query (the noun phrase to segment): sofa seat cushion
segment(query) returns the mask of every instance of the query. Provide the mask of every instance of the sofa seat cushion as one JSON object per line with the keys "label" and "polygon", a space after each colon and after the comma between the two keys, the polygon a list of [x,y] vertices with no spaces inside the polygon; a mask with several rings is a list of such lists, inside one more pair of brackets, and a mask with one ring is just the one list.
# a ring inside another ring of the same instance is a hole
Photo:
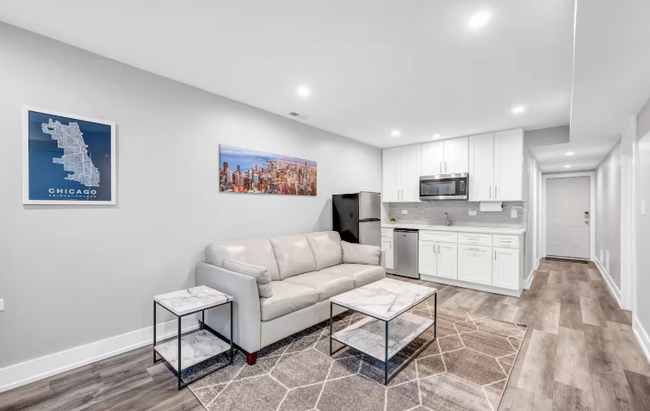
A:
{"label": "sofa seat cushion", "polygon": [[325,232],[318,232],[307,234],[306,237],[310,246],[316,262],[316,270],[321,270],[328,267],[340,264],[342,263],[342,254],[341,241],[339,233],[334,231],[327,231]]}
{"label": "sofa seat cushion", "polygon": [[305,235],[287,235],[285,236],[274,237],[270,239],[277,262],[279,274],[281,280],[297,275],[317,270],[314,257]]}
{"label": "sofa seat cushion", "polygon": [[319,291],[315,288],[285,281],[272,281],[271,284],[273,296],[269,298],[260,298],[261,316],[262,321],[268,321],[282,316],[315,304],[319,298]]}
{"label": "sofa seat cushion", "polygon": [[317,271],[303,274],[289,278],[282,281],[311,287],[319,291],[319,302],[327,300],[332,297],[355,288],[355,280],[351,277],[345,276],[334,273],[329,273],[322,271]]}
{"label": "sofa seat cushion", "polygon": [[333,266],[320,271],[322,273],[332,274],[338,276],[352,278],[355,284],[354,287],[357,288],[379,280],[385,278],[385,271],[382,266],[359,264],[341,264],[339,265]]}

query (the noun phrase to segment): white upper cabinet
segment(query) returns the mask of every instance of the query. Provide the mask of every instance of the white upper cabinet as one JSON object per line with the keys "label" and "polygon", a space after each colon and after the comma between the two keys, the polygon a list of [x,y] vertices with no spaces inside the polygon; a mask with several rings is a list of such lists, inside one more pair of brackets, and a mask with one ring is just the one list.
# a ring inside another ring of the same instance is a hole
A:
{"label": "white upper cabinet", "polygon": [[421,145],[414,145],[402,147],[401,164],[401,197],[400,201],[407,202],[419,202],[419,180],[421,169]]}
{"label": "white upper cabinet", "polygon": [[469,155],[468,150],[469,138],[467,137],[444,140],[444,166],[445,173],[467,173],[469,170]]}
{"label": "white upper cabinet", "polygon": [[504,131],[495,133],[494,138],[494,154],[495,158],[494,177],[494,198],[499,201],[518,201],[523,200],[523,133],[521,129]]}
{"label": "white upper cabinet", "polygon": [[469,171],[468,137],[464,137],[427,143],[422,144],[422,171],[421,175],[433,175],[445,173],[460,173]]}
{"label": "white upper cabinet", "polygon": [[382,202],[399,202],[401,185],[401,148],[383,149],[382,178]]}
{"label": "white upper cabinet", "polygon": [[472,136],[469,139],[469,201],[494,201],[493,196],[494,149],[494,133]]}
{"label": "white upper cabinet", "polygon": [[422,144],[422,168],[421,175],[426,176],[435,175],[444,173],[443,169],[444,157],[444,141],[436,141]]}
{"label": "white upper cabinet", "polygon": [[523,173],[523,129],[511,130],[474,136],[469,137],[469,180],[470,184],[469,201],[523,201],[522,177]]}
{"label": "white upper cabinet", "polygon": [[383,150],[382,177],[382,202],[419,202],[419,180],[421,168],[421,145],[414,145]]}

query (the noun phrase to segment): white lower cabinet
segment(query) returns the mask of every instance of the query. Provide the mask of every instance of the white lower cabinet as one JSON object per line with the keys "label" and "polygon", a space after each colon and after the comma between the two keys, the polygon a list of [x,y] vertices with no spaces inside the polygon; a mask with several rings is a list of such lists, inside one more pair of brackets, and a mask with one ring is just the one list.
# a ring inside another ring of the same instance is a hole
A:
{"label": "white lower cabinet", "polygon": [[385,263],[385,268],[388,270],[392,270],[394,267],[393,237],[393,229],[382,229],[381,248],[384,253]]}
{"label": "white lower cabinet", "polygon": [[457,244],[449,243],[419,240],[419,270],[420,274],[430,275],[453,279],[457,279],[458,275],[458,261]]}
{"label": "white lower cabinet", "polygon": [[519,289],[519,267],[520,261],[519,250],[508,248],[494,248],[493,267],[492,271],[493,279],[493,286],[498,287],[516,290]]}
{"label": "white lower cabinet", "polygon": [[458,244],[458,279],[464,281],[487,285],[492,285],[492,247]]}

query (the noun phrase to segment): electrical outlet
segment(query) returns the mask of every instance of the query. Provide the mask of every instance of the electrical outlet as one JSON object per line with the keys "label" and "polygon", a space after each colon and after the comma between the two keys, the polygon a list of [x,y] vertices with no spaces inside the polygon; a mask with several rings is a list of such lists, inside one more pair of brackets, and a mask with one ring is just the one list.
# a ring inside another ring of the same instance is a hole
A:
{"label": "electrical outlet", "polygon": [[401,213],[404,215],[408,214],[408,210],[401,210]]}
{"label": "electrical outlet", "polygon": [[518,214],[517,209],[511,209],[511,218],[517,218]]}
{"label": "electrical outlet", "polygon": [[468,215],[472,216],[476,216],[477,215],[477,211],[475,210],[469,210],[468,213]]}
{"label": "electrical outlet", "polygon": [[0,312],[3,311],[4,311],[4,299],[0,299]]}

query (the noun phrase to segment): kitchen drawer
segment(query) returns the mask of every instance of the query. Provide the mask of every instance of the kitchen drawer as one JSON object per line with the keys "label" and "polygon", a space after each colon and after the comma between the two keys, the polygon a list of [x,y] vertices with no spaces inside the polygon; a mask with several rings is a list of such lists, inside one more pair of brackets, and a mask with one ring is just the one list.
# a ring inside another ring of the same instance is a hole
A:
{"label": "kitchen drawer", "polygon": [[393,229],[382,229],[381,232],[382,238],[391,239],[393,239]]}
{"label": "kitchen drawer", "polygon": [[422,240],[442,242],[451,243],[457,243],[458,239],[458,233],[454,232],[443,231],[439,231],[419,230],[419,239]]}
{"label": "kitchen drawer", "polygon": [[461,244],[473,245],[488,246],[492,246],[492,234],[460,233],[458,233],[458,243]]}
{"label": "kitchen drawer", "polygon": [[515,248],[520,248],[519,241],[519,237],[514,235],[493,235],[493,247]]}

